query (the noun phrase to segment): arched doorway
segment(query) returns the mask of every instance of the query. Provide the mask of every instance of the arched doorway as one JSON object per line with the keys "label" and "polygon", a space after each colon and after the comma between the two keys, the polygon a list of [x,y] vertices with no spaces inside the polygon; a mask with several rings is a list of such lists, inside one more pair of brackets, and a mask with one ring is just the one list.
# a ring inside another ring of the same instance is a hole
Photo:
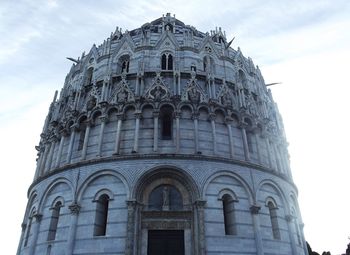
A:
{"label": "arched doorway", "polygon": [[201,254],[201,247],[204,247],[203,240],[205,239],[199,237],[199,233],[203,233],[204,238],[204,228],[201,232],[198,226],[203,226],[204,217],[199,216],[198,209],[198,190],[191,178],[181,170],[164,168],[151,171],[145,174],[139,181],[135,191],[135,231],[134,237],[135,237],[134,247],[137,251],[136,254],[159,255],[178,255]]}

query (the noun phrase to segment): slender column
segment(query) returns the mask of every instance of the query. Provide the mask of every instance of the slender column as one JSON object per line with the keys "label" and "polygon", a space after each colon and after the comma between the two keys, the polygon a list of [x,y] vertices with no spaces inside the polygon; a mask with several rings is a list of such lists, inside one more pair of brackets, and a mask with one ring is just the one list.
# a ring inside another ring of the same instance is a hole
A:
{"label": "slender column", "polygon": [[142,94],[144,90],[144,78],[145,77],[141,76],[141,81],[140,94]]}
{"label": "slender column", "polygon": [[155,111],[153,112],[154,122],[154,128],[153,145],[153,150],[155,153],[158,149],[158,132],[159,128],[158,125],[159,111]]}
{"label": "slender column", "polygon": [[142,113],[138,111],[136,112],[135,113],[135,127],[134,140],[134,144],[132,153],[137,153],[138,149],[139,132],[139,126],[141,114]]}
{"label": "slender column", "polygon": [[31,228],[33,232],[33,237],[30,244],[29,253],[27,254],[31,255],[35,255],[35,249],[37,241],[39,229],[40,222],[42,218],[42,215],[37,213],[32,216],[35,221],[32,221],[32,226]]}
{"label": "slender column", "polygon": [[68,236],[66,252],[66,255],[72,255],[74,251],[75,238],[76,234],[77,225],[78,217],[80,210],[81,206],[75,202],[73,202],[70,206],[69,204],[69,208],[71,212],[71,219]]}
{"label": "slender column", "polygon": [[216,133],[216,124],[215,126],[216,115],[214,113],[210,113],[209,116],[209,118],[211,122],[212,131],[213,145],[213,154],[216,155],[217,153],[217,147],[216,140],[217,142]]}
{"label": "slender column", "polygon": [[[297,255],[296,244],[294,236],[292,230],[293,229],[293,225],[294,217],[291,215],[287,215],[285,218],[287,222],[288,226],[288,230],[290,241],[292,253],[292,255]],[[296,229],[295,231],[297,231]]]}
{"label": "slender column", "polygon": [[232,118],[228,117],[226,117],[225,122],[227,126],[229,136],[229,140],[230,152],[232,158],[234,158],[234,145],[232,129],[231,122],[232,122]]}
{"label": "slender column", "polygon": [[84,141],[82,151],[81,160],[85,160],[86,159],[88,143],[91,126],[91,123],[89,122],[87,122],[87,124],[85,132]]}
{"label": "slender column", "polygon": [[259,136],[255,131],[254,135],[256,142],[256,147],[257,151],[258,159],[259,164],[263,164],[262,158],[263,158],[261,151],[260,138]]}
{"label": "slender column", "polygon": [[197,213],[198,227],[198,255],[204,255],[206,254],[205,247],[205,230],[204,213],[204,209],[206,202],[205,200],[196,200],[195,203]]}
{"label": "slender column", "polygon": [[176,125],[176,153],[179,153],[180,149],[180,119],[181,113],[180,111],[176,111],[175,113]]}
{"label": "slender column", "polygon": [[137,75],[136,80],[136,88],[135,92],[136,96],[139,96],[140,94],[139,89],[139,84],[140,86],[139,81],[140,78],[139,75]]}
{"label": "slender column", "polygon": [[127,227],[127,238],[126,242],[125,255],[133,255],[134,242],[135,222],[135,215],[136,207],[137,203],[136,200],[128,200],[126,201],[128,210]]}
{"label": "slender column", "polygon": [[122,113],[118,113],[117,116],[117,128],[115,142],[115,147],[114,154],[119,154],[120,138],[122,122],[123,118],[123,114]]}
{"label": "slender column", "polygon": [[207,82],[208,90],[209,98],[212,98],[212,92],[211,85],[211,81],[209,77],[207,77]]}
{"label": "slender column", "polygon": [[71,163],[71,159],[72,155],[74,142],[76,130],[75,131],[76,127],[74,124],[71,129],[70,141],[69,143],[67,155],[67,164]]}
{"label": "slender column", "polygon": [[64,132],[62,132],[61,135],[60,143],[59,145],[58,152],[57,154],[55,167],[59,167],[60,165],[61,158],[62,154],[63,147],[66,133]]}
{"label": "slender column", "polygon": [[212,91],[212,98],[214,98],[215,100],[216,96],[216,90],[215,79],[214,78],[212,79],[211,80],[212,87],[211,85]]}
{"label": "slender column", "polygon": [[52,164],[52,162],[53,154],[56,142],[56,138],[53,138],[51,141],[50,149],[49,152],[45,168],[46,168],[45,171],[49,172],[51,168]]}
{"label": "slender column", "polygon": [[103,137],[105,126],[108,119],[108,117],[104,115],[100,117],[101,121],[100,131],[99,136],[97,152],[96,156],[101,157],[102,153]]}
{"label": "slender column", "polygon": [[271,169],[273,166],[271,155],[271,150],[269,140],[266,133],[262,133],[262,135],[261,135],[264,140],[265,140],[266,148],[266,152],[268,160],[268,165]]}
{"label": "slender column", "polygon": [[256,245],[257,255],[263,255],[264,253],[263,249],[262,238],[260,230],[260,225],[259,214],[258,214],[261,207],[257,205],[252,205],[250,208],[251,214],[252,212],[253,221],[254,233]]}
{"label": "slender column", "polygon": [[176,77],[177,79],[177,74],[178,73],[174,72],[173,79],[173,90],[176,94],[177,89],[176,87],[177,85]]}
{"label": "slender column", "polygon": [[243,143],[245,158],[248,161],[250,161],[250,155],[248,147],[248,144],[246,130],[244,124],[241,124],[240,128],[241,128]]}
{"label": "slender column", "polygon": [[198,153],[199,151],[198,133],[198,113],[193,113],[192,116],[192,118],[194,122],[194,132],[195,140],[194,138],[195,144],[195,153]]}
{"label": "slender column", "polygon": [[50,143],[46,143],[44,150],[43,157],[40,165],[40,169],[39,173],[40,172],[39,176],[42,176],[43,175],[45,171],[45,167],[47,158],[51,145]]}

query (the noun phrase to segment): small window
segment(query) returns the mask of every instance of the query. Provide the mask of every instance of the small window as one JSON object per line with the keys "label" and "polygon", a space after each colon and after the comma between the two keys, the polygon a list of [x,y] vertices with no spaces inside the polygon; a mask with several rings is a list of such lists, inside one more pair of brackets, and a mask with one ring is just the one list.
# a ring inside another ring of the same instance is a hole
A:
{"label": "small window", "polygon": [[96,211],[94,229],[94,236],[104,236],[106,235],[107,223],[108,214],[109,200],[109,196],[105,194],[102,194],[96,202]]}
{"label": "small window", "polygon": [[167,53],[165,53],[164,55],[163,53],[161,60],[161,64],[162,70],[173,70],[173,56],[171,54]]}
{"label": "small window", "polygon": [[86,79],[86,85],[90,85],[92,82],[93,75],[93,71],[94,71],[92,67],[87,70]]}
{"label": "small window", "polygon": [[164,140],[171,140],[172,138],[172,109],[167,107],[166,107],[161,110],[160,119],[161,117],[161,139]]}
{"label": "small window", "polygon": [[86,127],[84,127],[84,128],[80,130],[78,145],[78,151],[82,150],[84,142],[86,131]]}
{"label": "small window", "polygon": [[222,197],[223,209],[224,223],[225,231],[225,235],[236,235],[236,230],[235,213],[234,202],[235,202],[231,196],[227,194],[226,194]]}
{"label": "small window", "polygon": [[59,200],[52,209],[52,213],[50,223],[48,235],[47,241],[55,240],[56,236],[57,228],[59,220],[60,213],[60,209],[62,206],[62,204]]}
{"label": "small window", "polygon": [[278,209],[270,200],[267,205],[269,209],[270,218],[271,222],[273,238],[276,239],[280,240],[280,235],[278,221],[277,209]]}
{"label": "small window", "polygon": [[255,152],[253,150],[253,146],[252,135],[254,135],[250,132],[247,132],[246,135],[247,139],[248,151],[251,153]]}

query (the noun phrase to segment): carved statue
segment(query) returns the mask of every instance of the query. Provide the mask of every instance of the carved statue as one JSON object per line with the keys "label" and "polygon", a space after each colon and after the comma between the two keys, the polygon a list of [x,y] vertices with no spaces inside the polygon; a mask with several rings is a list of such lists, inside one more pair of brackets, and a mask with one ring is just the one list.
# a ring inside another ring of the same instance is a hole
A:
{"label": "carved statue", "polygon": [[87,110],[89,111],[93,109],[96,105],[97,101],[95,97],[94,96],[90,96],[88,101],[87,102]]}
{"label": "carved statue", "polygon": [[198,103],[200,100],[200,93],[195,89],[197,88],[193,87],[188,91],[189,100],[195,103]]}
{"label": "carved statue", "polygon": [[163,208],[165,208],[169,206],[169,188],[166,186],[165,185],[162,192],[163,198]]}
{"label": "carved statue", "polygon": [[126,90],[124,89],[122,89],[118,94],[117,96],[119,104],[120,103],[122,103],[127,102],[128,98],[128,94]]}

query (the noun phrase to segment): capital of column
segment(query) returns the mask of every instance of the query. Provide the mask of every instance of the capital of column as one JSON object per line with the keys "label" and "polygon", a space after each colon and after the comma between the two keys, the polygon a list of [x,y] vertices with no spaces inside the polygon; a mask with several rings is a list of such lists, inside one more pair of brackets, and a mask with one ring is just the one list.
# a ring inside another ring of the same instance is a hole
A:
{"label": "capital of column", "polygon": [[225,124],[227,125],[231,125],[233,120],[233,118],[228,116],[226,117],[225,118]]}
{"label": "capital of column", "polygon": [[158,118],[160,113],[158,110],[154,110],[156,111],[152,111],[154,112],[152,113],[154,118]]}
{"label": "capital of column", "polygon": [[40,222],[42,218],[43,215],[38,213],[35,213],[35,214],[31,216],[31,217],[37,221],[38,222]]}
{"label": "capital of column", "polygon": [[260,206],[255,204],[256,205],[252,205],[250,208],[251,213],[254,214],[258,214],[261,208]]}
{"label": "capital of column", "polygon": [[78,203],[75,202],[71,204],[71,206],[70,204],[68,208],[70,209],[71,213],[71,214],[76,215],[78,215],[80,211],[81,207]]}
{"label": "capital of column", "polygon": [[141,111],[135,111],[134,116],[136,117],[134,118],[140,119],[142,115]]}
{"label": "capital of column", "polygon": [[176,118],[180,118],[181,116],[181,111],[174,111],[174,117]]}
{"label": "capital of column", "polygon": [[216,114],[214,113],[210,113],[209,116],[209,120],[211,121],[215,121],[216,119]]}
{"label": "capital of column", "polygon": [[194,120],[199,118],[199,113],[198,112],[194,112],[193,114],[192,112],[192,119]]}
{"label": "capital of column", "polygon": [[240,121],[238,127],[241,129],[247,129],[248,125],[246,122],[241,121],[241,123]]}
{"label": "capital of column", "polygon": [[199,209],[203,209],[206,204],[206,200],[196,200],[194,203],[195,206]]}
{"label": "capital of column", "polygon": [[287,222],[291,222],[296,218],[292,215],[286,215],[285,218]]}
{"label": "capital of column", "polygon": [[107,115],[103,115],[99,117],[102,123],[103,122],[107,122],[108,120],[108,116]]}
{"label": "capital of column", "polygon": [[116,116],[118,120],[124,120],[125,118],[125,117],[124,113],[117,113]]}
{"label": "capital of column", "polygon": [[126,202],[129,209],[133,208],[139,203],[134,199],[130,199],[132,200],[127,200]]}

